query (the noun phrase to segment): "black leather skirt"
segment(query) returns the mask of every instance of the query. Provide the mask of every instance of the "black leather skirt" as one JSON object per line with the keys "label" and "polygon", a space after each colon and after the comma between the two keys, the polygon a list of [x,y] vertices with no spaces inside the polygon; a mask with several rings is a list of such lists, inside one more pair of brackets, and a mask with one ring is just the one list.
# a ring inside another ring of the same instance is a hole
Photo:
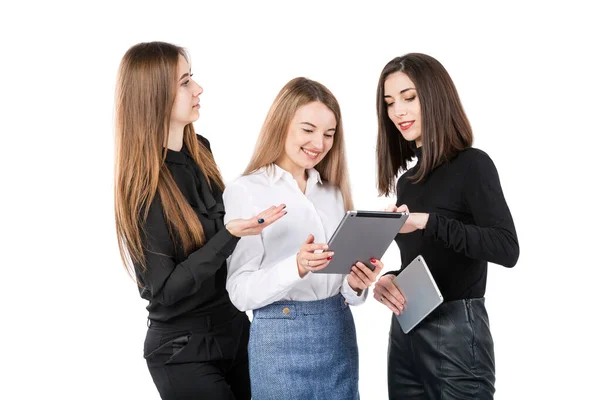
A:
{"label": "black leather skirt", "polygon": [[403,332],[395,317],[392,317],[388,354],[388,387],[389,399],[395,400],[416,399],[493,399],[495,376],[494,349],[488,317],[483,298],[450,301],[442,304],[415,328],[407,334]]}

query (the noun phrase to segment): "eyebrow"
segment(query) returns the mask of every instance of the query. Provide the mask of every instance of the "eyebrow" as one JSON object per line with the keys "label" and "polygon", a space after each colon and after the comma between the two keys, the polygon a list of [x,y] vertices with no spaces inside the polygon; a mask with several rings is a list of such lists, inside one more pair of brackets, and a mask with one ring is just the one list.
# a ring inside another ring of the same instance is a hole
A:
{"label": "eyebrow", "polygon": [[[300,124],[305,124],[309,125],[314,128],[317,128],[317,126],[309,122],[300,122]],[[326,131],[334,131],[335,133],[336,129],[336,128],[331,128]]]}
{"label": "eyebrow", "polygon": [[180,78],[179,80],[181,80],[191,75],[188,73],[184,73]]}
{"label": "eyebrow", "polygon": [[[401,93],[399,94],[404,94],[402,93],[406,92],[410,90],[417,90],[414,88],[410,88],[410,87],[405,89],[399,92]],[[393,96],[388,95],[384,95],[384,98],[389,98],[387,97],[391,98]]]}

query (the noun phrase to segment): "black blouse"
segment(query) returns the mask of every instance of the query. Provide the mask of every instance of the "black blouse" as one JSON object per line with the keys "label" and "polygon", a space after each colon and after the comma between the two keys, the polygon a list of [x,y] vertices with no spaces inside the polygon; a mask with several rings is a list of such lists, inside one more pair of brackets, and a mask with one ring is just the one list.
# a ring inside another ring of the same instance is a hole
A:
{"label": "black blouse", "polygon": [[[176,183],[198,217],[204,230],[206,241],[204,245],[186,257],[181,244],[172,241],[163,213],[160,195],[156,195],[151,205],[144,227],[144,253],[146,260],[146,272],[136,274],[142,285],[140,292],[141,297],[148,300],[149,319],[163,322],[217,312],[230,312],[234,308],[225,289],[227,270],[226,260],[232,253],[239,239],[231,235],[223,225],[224,209],[221,191],[215,183],[209,186],[204,176],[184,145],[180,152],[168,150],[166,157],[166,164]],[[210,150],[209,141],[198,135],[199,142]]]}
{"label": "black blouse", "polygon": [[452,160],[435,168],[425,180],[415,184],[408,177],[414,174],[420,162],[421,148],[416,151],[419,162],[399,178],[397,185],[397,205],[406,204],[411,212],[429,213],[429,219],[425,228],[408,234],[398,234],[396,240],[401,252],[402,268],[406,267],[417,255],[422,255],[439,287],[445,301],[481,297],[485,295],[488,261],[508,267],[514,267],[519,255],[519,245],[513,220],[502,190],[497,170],[489,156],[483,151],[473,148],[462,151]]}

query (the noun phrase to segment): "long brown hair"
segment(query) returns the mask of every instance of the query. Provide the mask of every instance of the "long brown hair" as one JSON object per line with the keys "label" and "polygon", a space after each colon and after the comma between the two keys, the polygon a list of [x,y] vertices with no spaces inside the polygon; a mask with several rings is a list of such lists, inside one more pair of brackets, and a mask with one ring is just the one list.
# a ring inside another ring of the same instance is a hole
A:
{"label": "long brown hair", "polygon": [[283,87],[272,104],[264,122],[251,159],[244,173],[246,175],[266,166],[270,166],[285,152],[285,142],[291,122],[297,110],[305,105],[314,102],[320,102],[330,109],[335,116],[337,124],[332,148],[323,159],[315,167],[322,179],[340,188],[344,201],[345,210],[350,210],[354,209],[348,176],[341,111],[338,102],[332,93],[322,84],[302,77],[298,77],[291,80]]}
{"label": "long brown hair", "polygon": [[[187,255],[205,242],[203,228],[195,213],[177,186],[165,163],[171,114],[177,90],[177,68],[180,55],[188,59],[185,49],[168,43],[151,42],[136,44],[128,50],[121,61],[116,85],[115,136],[115,209],[116,229],[120,253],[125,266],[133,277],[137,268],[141,272],[146,270],[144,251],[144,225],[151,204],[158,192],[162,206],[163,213],[173,241],[181,243]],[[223,182],[210,151],[198,142],[192,123],[184,127],[183,142],[207,179],[223,189]]]}
{"label": "long brown hair", "polygon": [[384,98],[384,85],[388,76],[396,72],[404,72],[414,84],[421,107],[421,125],[422,157],[419,168],[411,178],[417,183],[426,178],[432,170],[441,164],[454,158],[458,152],[472,146],[473,138],[472,130],[459,98],[458,93],[450,76],[441,63],[432,57],[421,53],[411,53],[392,59],[383,69],[378,82],[376,103],[378,122],[377,156],[378,164],[378,185],[379,195],[388,195],[395,192],[395,179],[399,172],[407,169],[408,161],[415,156],[415,145],[405,140],[388,116],[388,108]]}

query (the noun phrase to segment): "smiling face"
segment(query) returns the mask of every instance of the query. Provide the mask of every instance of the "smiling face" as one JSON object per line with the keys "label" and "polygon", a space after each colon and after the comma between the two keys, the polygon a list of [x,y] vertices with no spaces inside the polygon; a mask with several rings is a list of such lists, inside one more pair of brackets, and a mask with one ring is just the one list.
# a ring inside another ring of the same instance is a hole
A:
{"label": "smiling face", "polygon": [[311,102],[299,108],[295,113],[289,126],[285,144],[284,153],[277,162],[278,165],[289,172],[295,177],[300,176],[305,170],[313,168],[324,158],[333,146],[337,122],[334,113],[326,106],[320,102]]}
{"label": "smiling face", "polygon": [[199,112],[200,106],[199,101],[199,97],[203,90],[192,78],[192,74],[189,64],[185,57],[179,55],[177,78],[178,76],[177,89],[175,99],[171,113],[171,126],[181,128],[195,121],[199,118]]}
{"label": "smiling face", "polygon": [[388,116],[402,135],[406,141],[415,141],[418,148],[422,143],[421,132],[421,109],[417,91],[414,84],[404,72],[396,72],[389,75],[384,83],[384,99],[387,105]]}

